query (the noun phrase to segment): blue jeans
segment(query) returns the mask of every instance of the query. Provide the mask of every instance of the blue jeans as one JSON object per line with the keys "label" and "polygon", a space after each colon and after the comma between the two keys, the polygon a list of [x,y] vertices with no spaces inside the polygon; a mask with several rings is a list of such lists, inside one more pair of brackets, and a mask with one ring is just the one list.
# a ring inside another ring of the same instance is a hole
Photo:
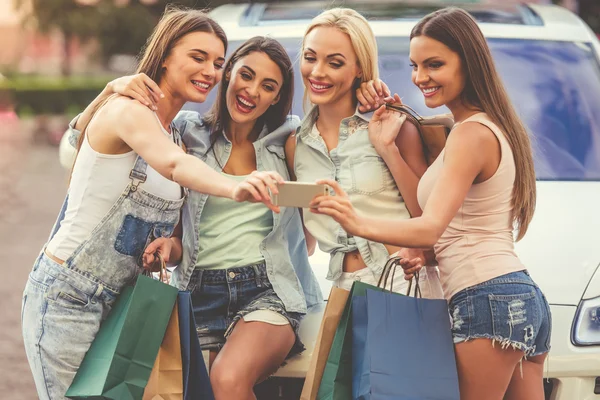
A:
{"label": "blue jeans", "polygon": [[449,303],[449,308],[452,319],[452,331],[455,344],[473,339],[482,338],[491,339],[495,342],[499,342],[503,348],[508,347],[524,351],[526,356],[533,356],[547,353],[550,349],[551,325],[551,315],[548,303],[544,295],[526,271],[520,271],[500,276],[463,290],[452,297]]}
{"label": "blue jeans", "polygon": [[284,304],[274,291],[268,279],[265,263],[241,267],[213,270],[206,270],[196,269],[192,275],[188,289],[191,293],[193,306],[199,339],[203,350],[220,350],[237,322],[246,315],[252,312],[260,310],[267,310],[275,312],[286,318],[290,324],[296,336],[296,341],[288,356],[292,356],[304,350],[304,346],[298,337],[298,331],[302,314],[286,311]]}
{"label": "blue jeans", "polygon": [[42,253],[36,262],[31,272],[23,295],[22,318],[23,335],[26,352],[40,399],[62,399],[76,371],[97,333],[102,319],[106,317],[118,295],[105,287],[100,283],[90,279],[72,270],[63,267]]}

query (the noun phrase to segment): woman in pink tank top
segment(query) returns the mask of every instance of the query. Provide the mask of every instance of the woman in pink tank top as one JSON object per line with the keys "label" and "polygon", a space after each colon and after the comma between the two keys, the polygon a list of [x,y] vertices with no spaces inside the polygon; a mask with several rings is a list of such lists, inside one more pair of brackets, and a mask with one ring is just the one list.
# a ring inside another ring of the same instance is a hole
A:
{"label": "woman in pink tank top", "polygon": [[[357,215],[346,195],[335,180],[322,180],[336,190],[336,196],[323,196],[313,200],[313,212],[330,215],[350,234],[378,242],[404,247],[434,248],[439,265],[442,284],[449,305],[462,400],[499,399],[543,400],[543,365],[550,347],[551,316],[547,301],[514,252],[513,230],[518,227],[517,241],[525,235],[535,207],[536,187],[530,140],[509,99],[497,73],[486,40],[473,18],[465,11],[455,8],[446,8],[425,16],[411,31],[410,52],[413,82],[422,90],[427,107],[434,108],[447,105],[457,123],[448,138],[446,147],[420,180],[418,191],[419,206],[423,209],[422,216],[406,220],[389,221]],[[382,107],[375,112],[368,129],[382,140],[393,141],[404,118],[400,114]],[[417,272],[419,267],[406,266],[405,273],[408,280]],[[401,157],[397,149],[389,146],[395,157]]]}

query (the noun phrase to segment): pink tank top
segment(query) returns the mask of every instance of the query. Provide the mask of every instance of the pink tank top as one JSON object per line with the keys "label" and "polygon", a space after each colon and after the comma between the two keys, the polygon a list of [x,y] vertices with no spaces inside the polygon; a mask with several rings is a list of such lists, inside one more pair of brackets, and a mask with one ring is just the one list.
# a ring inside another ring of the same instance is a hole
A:
{"label": "pink tank top", "polygon": [[[514,250],[513,226],[511,201],[515,175],[515,164],[510,146],[501,130],[484,112],[468,117],[464,122],[477,122],[487,127],[496,135],[501,147],[501,158],[497,171],[486,181],[472,185],[462,205],[434,247],[437,260],[439,264],[440,278],[445,296],[448,300],[459,291],[505,274],[525,269]],[[418,202],[423,210],[443,167],[445,150],[443,150],[421,179],[417,190]]]}

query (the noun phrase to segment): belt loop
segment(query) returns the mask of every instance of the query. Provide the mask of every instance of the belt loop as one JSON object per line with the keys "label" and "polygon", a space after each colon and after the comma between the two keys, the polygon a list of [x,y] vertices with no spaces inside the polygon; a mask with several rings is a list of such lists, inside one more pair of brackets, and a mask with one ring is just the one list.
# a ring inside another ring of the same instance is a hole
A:
{"label": "belt loop", "polygon": [[195,284],[195,286],[194,290],[196,290],[200,291],[202,283],[203,274],[204,270],[200,269],[199,268]]}
{"label": "belt loop", "polygon": [[253,267],[255,274],[255,279],[257,287],[262,287],[262,281],[260,275],[259,264],[255,264],[251,266]]}
{"label": "belt loop", "polygon": [[97,301],[96,299],[101,295],[104,290],[104,286],[102,284],[98,284],[98,286],[91,300],[91,301],[94,305]]}

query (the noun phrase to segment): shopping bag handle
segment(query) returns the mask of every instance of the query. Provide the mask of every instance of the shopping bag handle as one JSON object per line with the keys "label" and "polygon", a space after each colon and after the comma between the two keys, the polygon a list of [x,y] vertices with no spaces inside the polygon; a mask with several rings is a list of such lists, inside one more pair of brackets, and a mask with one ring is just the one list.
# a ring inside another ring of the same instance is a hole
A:
{"label": "shopping bag handle", "polygon": [[[379,287],[385,290],[389,279],[389,291],[392,292],[393,290],[393,285],[396,268],[400,265],[399,261],[403,258],[398,256],[394,256],[389,258],[384,267],[381,275],[378,281],[377,287]],[[409,286],[406,295],[410,296],[411,291],[413,282],[414,279],[415,281],[414,297],[422,297],[421,291],[419,283],[419,272],[416,272],[413,278],[409,282]]]}
{"label": "shopping bag handle", "polygon": [[419,282],[419,272],[417,271],[414,275],[409,282],[409,286],[407,292],[407,296],[410,296],[411,288],[414,280],[415,283],[414,296],[416,298],[422,298],[422,295]]}
{"label": "shopping bag handle", "polygon": [[[160,265],[160,269],[159,280],[164,283],[164,279],[167,275],[166,263],[162,255],[159,251],[158,251],[154,253],[155,259],[154,264],[159,263]],[[151,269],[145,269],[144,271],[144,275],[151,277],[152,277],[152,273]]]}

